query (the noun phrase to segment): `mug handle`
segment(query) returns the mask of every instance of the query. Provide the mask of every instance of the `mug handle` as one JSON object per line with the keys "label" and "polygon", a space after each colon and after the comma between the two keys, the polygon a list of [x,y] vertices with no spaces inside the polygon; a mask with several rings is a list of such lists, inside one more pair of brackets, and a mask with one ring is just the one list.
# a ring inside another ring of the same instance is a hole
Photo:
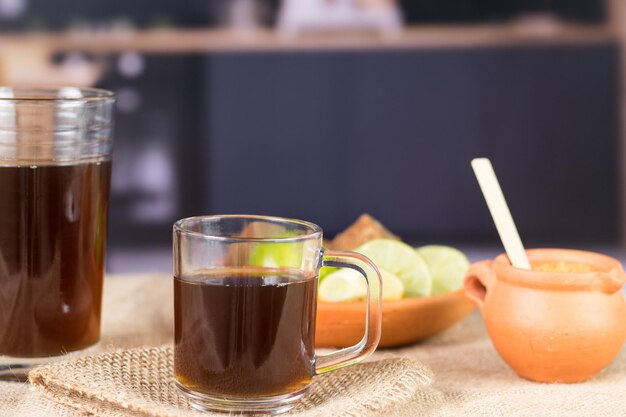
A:
{"label": "mug handle", "polygon": [[322,252],[322,265],[324,266],[354,269],[362,274],[367,283],[365,331],[363,338],[356,344],[333,352],[329,354],[316,356],[315,368],[314,372],[317,375],[342,368],[359,362],[374,352],[380,341],[382,322],[382,281],[379,271],[373,262],[365,256],[352,252],[326,250]]}
{"label": "mug handle", "polygon": [[493,281],[494,273],[492,267],[493,261],[489,260],[473,263],[467,272],[466,272],[464,280],[464,291],[467,297],[481,310],[483,309],[484,301]]}

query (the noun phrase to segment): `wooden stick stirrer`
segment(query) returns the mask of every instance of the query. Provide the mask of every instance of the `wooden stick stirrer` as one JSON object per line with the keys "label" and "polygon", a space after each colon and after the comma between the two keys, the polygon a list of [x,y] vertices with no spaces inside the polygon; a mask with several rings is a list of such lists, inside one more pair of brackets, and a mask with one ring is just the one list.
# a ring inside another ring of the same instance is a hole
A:
{"label": "wooden stick stirrer", "polygon": [[476,158],[471,161],[471,164],[488,207],[508,257],[513,266],[520,269],[530,270],[531,267],[518,232],[491,163],[488,158]]}

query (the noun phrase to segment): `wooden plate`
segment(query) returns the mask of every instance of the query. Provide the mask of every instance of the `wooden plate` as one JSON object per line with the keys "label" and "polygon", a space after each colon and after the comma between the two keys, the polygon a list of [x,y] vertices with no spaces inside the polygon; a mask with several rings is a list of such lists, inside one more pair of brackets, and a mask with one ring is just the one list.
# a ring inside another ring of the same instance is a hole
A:
{"label": "wooden plate", "polygon": [[[473,304],[466,298],[462,289],[457,291],[432,297],[403,299],[396,301],[383,301],[383,312],[382,335],[379,347],[392,347],[412,343],[429,337],[450,327],[468,315],[473,308]],[[316,342],[316,347],[345,347],[357,343],[362,337],[364,332],[365,310],[365,302],[345,302],[337,303],[319,302],[317,307]]]}

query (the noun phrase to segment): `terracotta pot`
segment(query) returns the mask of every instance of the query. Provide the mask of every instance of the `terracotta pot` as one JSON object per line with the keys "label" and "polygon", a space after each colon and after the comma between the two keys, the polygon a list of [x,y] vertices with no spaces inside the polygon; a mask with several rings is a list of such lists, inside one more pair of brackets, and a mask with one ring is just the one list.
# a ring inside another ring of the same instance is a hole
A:
{"label": "terracotta pot", "polygon": [[590,265],[595,272],[545,272],[521,270],[511,266],[506,255],[501,255],[492,261],[484,261],[473,264],[466,274],[464,288],[467,296],[479,307],[492,342],[499,354],[518,375],[533,381],[570,383],[582,381],[592,377],[608,365],[618,353],[626,337],[626,304],[620,290],[626,280],[626,276],[620,263],[614,258],[591,252],[557,249],[537,249],[526,251],[531,263],[560,261]]}

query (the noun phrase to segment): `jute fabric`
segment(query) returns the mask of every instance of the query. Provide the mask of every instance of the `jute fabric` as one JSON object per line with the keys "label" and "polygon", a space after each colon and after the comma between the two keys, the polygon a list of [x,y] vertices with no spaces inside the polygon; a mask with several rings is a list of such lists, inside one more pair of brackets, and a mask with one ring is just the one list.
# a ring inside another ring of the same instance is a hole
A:
{"label": "jute fabric", "polygon": [[[487,337],[480,315],[474,312],[466,319],[447,331],[424,342],[398,349],[382,350],[374,354],[372,361],[397,358],[410,358],[429,367],[435,377],[429,386],[420,386],[408,400],[389,405],[378,415],[386,417],[435,416],[626,416],[626,351],[621,353],[611,366],[590,381],[573,385],[532,383],[516,376],[499,357]],[[108,277],[105,284],[101,351],[105,354],[115,352],[119,349],[146,346],[158,346],[171,343],[172,315],[172,278],[156,276]],[[93,413],[51,401],[28,384],[0,383],[0,417],[64,417],[89,416]],[[120,417],[113,412],[98,414],[104,417]],[[127,411],[124,416],[135,416]]]}
{"label": "jute fabric", "polygon": [[[98,415],[138,415],[164,417],[192,417],[204,414],[192,410],[173,382],[173,354],[171,346],[158,348],[128,349],[97,355],[73,359],[42,367],[31,372],[30,379],[35,388],[53,401]],[[414,361],[406,358],[393,358],[361,364],[323,375],[315,378],[308,393],[288,415],[302,417],[342,416],[351,417],[371,415],[378,415],[390,406],[403,403],[411,398],[420,387],[430,383],[429,371]]]}

